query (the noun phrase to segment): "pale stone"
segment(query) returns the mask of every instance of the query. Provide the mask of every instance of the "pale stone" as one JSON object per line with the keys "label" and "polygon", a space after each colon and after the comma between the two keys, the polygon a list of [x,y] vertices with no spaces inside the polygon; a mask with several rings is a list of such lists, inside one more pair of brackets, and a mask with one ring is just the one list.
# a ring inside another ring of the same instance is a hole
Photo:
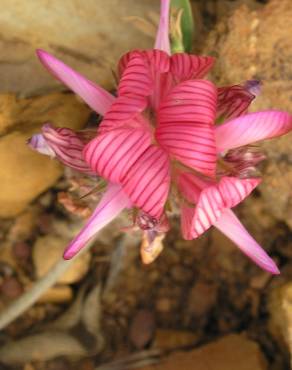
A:
{"label": "pale stone", "polygon": [[[35,268],[37,278],[40,278],[47,274],[51,267],[61,259],[65,248],[69,241],[57,235],[48,235],[37,239],[37,240],[33,247],[32,257]],[[80,255],[73,263],[63,275],[59,278],[58,283],[61,284],[71,284],[80,281],[84,277],[87,272],[89,268],[90,260],[90,253],[86,253]]]}
{"label": "pale stone", "polygon": [[142,370],[176,370],[180,369],[187,370],[256,370],[267,370],[267,363],[257,343],[250,340],[240,335],[229,335],[219,340],[189,352],[177,352],[171,355],[167,358],[159,365],[148,366],[140,369]]}
{"label": "pale stone", "polygon": [[132,0],[85,0],[33,0],[29,1],[17,0],[2,0],[0,16],[0,92],[15,92],[23,94],[34,94],[58,86],[56,80],[49,75],[41,65],[35,55],[35,49],[42,48],[54,54],[91,79],[108,88],[113,88],[115,84],[111,69],[116,69],[118,58],[124,53],[131,49],[138,48],[152,48],[154,43],[154,26],[145,27],[151,31],[152,37],[140,31],[126,18],[132,16],[154,20],[158,20],[159,1],[155,0],[140,1]]}
{"label": "pale stone", "polygon": [[[291,0],[272,0],[260,10],[252,11],[246,6],[240,6],[230,17],[230,14],[213,30],[205,41],[204,54],[217,56],[216,64],[210,75],[220,85],[228,85],[241,83],[248,79],[258,79],[263,81],[262,92],[251,105],[251,110],[256,111],[260,110],[277,109],[291,112],[292,90],[291,78],[292,74],[292,48],[291,39],[292,25],[291,21],[292,13]],[[292,199],[291,195],[292,179],[292,165],[291,133],[283,137],[265,142],[264,147],[268,159],[264,168],[264,180],[259,188],[263,196],[267,212],[279,220],[283,220],[292,228]]]}
{"label": "pale stone", "polygon": [[[83,127],[89,116],[90,112],[88,108],[82,103],[78,101],[74,95],[68,94],[55,93],[35,98],[27,99],[18,99],[14,96],[10,95],[0,95],[0,136],[0,158],[0,179],[1,187],[0,200],[1,204],[0,211],[0,217],[11,217],[21,212],[34,198],[54,184],[57,179],[62,173],[62,167],[57,161],[35,152],[27,146],[26,142],[33,134],[39,131],[42,124],[49,121],[53,123],[57,126],[64,126],[76,129]],[[1,109],[4,104],[5,110]]]}
{"label": "pale stone", "polygon": [[71,287],[67,285],[58,285],[53,287],[48,290],[39,298],[38,303],[53,303],[58,304],[68,302],[72,300],[73,298],[73,292]]}
{"label": "pale stone", "polygon": [[285,284],[277,287],[273,289],[270,295],[268,305],[269,310],[270,314],[270,319],[269,326],[272,333],[280,342],[285,344],[286,348],[289,350],[291,358],[291,367],[292,365],[292,281],[290,281]]}

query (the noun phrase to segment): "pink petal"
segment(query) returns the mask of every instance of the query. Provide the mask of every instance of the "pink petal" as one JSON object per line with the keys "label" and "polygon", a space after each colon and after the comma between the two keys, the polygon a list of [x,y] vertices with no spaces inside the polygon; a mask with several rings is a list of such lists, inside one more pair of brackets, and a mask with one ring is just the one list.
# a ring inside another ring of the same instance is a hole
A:
{"label": "pink petal", "polygon": [[37,49],[37,54],[39,58],[42,63],[56,78],[62,82],[73,91],[83,99],[93,110],[102,115],[106,113],[115,99],[112,95],[105,90],[84,77],[80,74],[53,56],[43,50]]}
{"label": "pink petal", "polygon": [[124,55],[121,59],[119,65],[119,70],[122,77],[121,83],[124,85],[118,89],[121,94],[127,94],[132,93],[139,95],[150,96],[150,107],[156,110],[158,107],[162,93],[165,94],[165,74],[169,71],[170,59],[168,54],[160,50],[147,50],[143,51],[135,50]]}
{"label": "pink petal", "polygon": [[280,111],[274,111],[265,111],[247,114],[227,122],[217,127],[216,128],[216,133],[217,151],[220,152],[253,143],[261,140],[268,139],[286,134],[292,129],[292,117],[289,113]]}
{"label": "pink petal", "polygon": [[213,125],[215,116],[216,102],[216,89],[211,82],[204,80],[196,80],[194,81],[185,81],[173,88],[161,104],[158,114],[158,120],[159,124],[155,135],[158,142],[169,154],[184,164],[209,176],[214,176],[216,163],[215,132]]}
{"label": "pink petal", "polygon": [[211,57],[190,55],[185,53],[178,53],[171,56],[170,67],[170,71],[174,77],[177,83],[187,80],[194,79],[199,79],[204,77],[213,66],[215,59]]}
{"label": "pink petal", "polygon": [[148,131],[136,129],[120,128],[101,134],[87,144],[84,150],[84,158],[94,172],[99,174],[103,177],[112,182],[118,183],[122,181],[124,177],[131,167],[150,145],[151,143],[151,137]]}
{"label": "pink petal", "polygon": [[129,170],[123,180],[123,190],[129,197],[134,205],[141,209],[148,215],[157,219],[161,217],[168,194],[170,185],[170,172],[169,159],[166,153],[160,148],[152,145],[144,152]]}
{"label": "pink petal", "polygon": [[122,210],[131,206],[129,199],[122,190],[120,186],[118,185],[109,184],[107,189],[102,198],[100,202],[84,227],[79,234],[75,237],[67,248],[64,253],[64,259],[70,259],[76,255],[80,251],[93,236],[114,219]]}
{"label": "pink petal", "polygon": [[86,173],[91,175],[95,175],[94,174],[88,165],[84,160],[82,154],[83,149],[85,144],[84,143],[73,130],[66,128],[56,128],[49,124],[45,124],[42,129],[43,136],[49,146],[54,152],[56,157],[65,165],[78,171]]}
{"label": "pink petal", "polygon": [[169,30],[169,16],[170,4],[170,0],[161,0],[160,17],[158,29],[154,48],[162,50],[169,54],[170,54]]}
{"label": "pink petal", "polygon": [[222,117],[226,119],[230,119],[238,117],[246,113],[248,108],[255,96],[242,86],[238,85],[233,86],[218,88],[217,116],[220,120]]}
{"label": "pink petal", "polygon": [[[186,239],[196,238],[203,233],[217,221],[225,209],[234,207],[246,198],[259,183],[261,180],[256,178],[248,179],[241,179],[234,177],[223,177],[218,184],[206,183],[205,188],[202,181],[202,180],[190,173],[182,173],[179,178],[178,183],[181,192],[189,202],[196,203],[196,207],[195,208],[188,208],[184,211],[188,220],[189,229],[184,224],[183,230],[183,234]],[[193,214],[191,217],[191,209],[193,210]]]}
{"label": "pink petal", "polygon": [[147,106],[147,101],[144,97],[138,96],[119,96],[112,105],[110,110],[105,114],[104,118],[101,123],[98,130],[100,133],[105,132],[109,130],[116,129],[122,126],[128,125],[131,126],[133,122],[137,122],[138,117],[141,112],[144,111]]}
{"label": "pink petal", "polygon": [[244,253],[250,258],[259,266],[263,269],[273,274],[280,274],[280,272],[274,261],[270,258],[262,248],[251,236],[240,222],[233,212],[229,209],[225,209],[219,220],[213,225],[218,229],[235,243],[240,249]]}
{"label": "pink petal", "polygon": [[149,96],[153,89],[153,85],[150,73],[150,69],[146,59],[142,54],[135,53],[131,58],[128,63],[122,74],[118,89],[118,96],[127,95],[132,96],[132,94],[137,96],[144,97]]}
{"label": "pink petal", "polygon": [[170,58],[168,54],[161,50],[154,49],[148,50],[142,50],[136,49],[138,50],[133,50],[123,55],[120,60],[118,65],[119,75],[122,76],[124,71],[128,66],[129,62],[133,59],[142,56],[147,63],[150,68],[150,71],[154,71],[162,73],[168,72],[170,67]]}
{"label": "pink petal", "polygon": [[119,121],[118,119],[108,120],[103,120],[100,124],[98,128],[98,133],[102,134],[115,129],[122,128],[142,129],[151,132],[151,127],[150,123],[142,114],[138,114],[133,118],[129,120],[123,121]]}
{"label": "pink petal", "polygon": [[194,210],[192,207],[182,206],[181,209],[181,229],[182,235],[185,240],[191,240],[193,239],[192,232],[192,223],[194,214]]}

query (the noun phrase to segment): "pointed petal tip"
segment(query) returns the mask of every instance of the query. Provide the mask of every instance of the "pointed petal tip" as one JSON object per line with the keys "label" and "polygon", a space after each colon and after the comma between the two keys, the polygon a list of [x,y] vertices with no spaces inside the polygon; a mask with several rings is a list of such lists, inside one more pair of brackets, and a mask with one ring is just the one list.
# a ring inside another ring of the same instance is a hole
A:
{"label": "pointed petal tip", "polygon": [[272,260],[270,268],[267,271],[274,275],[280,275],[281,273],[275,262]]}
{"label": "pointed petal tip", "polygon": [[80,248],[78,249],[75,247],[73,242],[71,242],[67,247],[64,252],[63,255],[63,259],[66,260],[71,260],[80,250]]}
{"label": "pointed petal tip", "polygon": [[39,59],[43,64],[47,65],[48,61],[56,59],[53,55],[43,49],[39,49],[41,48],[35,50],[36,54]]}
{"label": "pointed petal tip", "polygon": [[69,260],[73,258],[74,256],[74,254],[66,249],[63,255],[63,259],[65,260]]}
{"label": "pointed petal tip", "polygon": [[169,18],[170,4],[170,0],[161,0],[160,5],[160,18],[157,32],[156,37],[154,49],[159,49],[164,51],[168,54],[171,55],[171,51],[169,37]]}
{"label": "pointed petal tip", "polygon": [[102,115],[106,113],[115,99],[110,93],[98,85],[89,80],[57,58],[43,49],[36,49],[36,53],[40,61],[44,66],[51,74],[84,100],[93,110]]}

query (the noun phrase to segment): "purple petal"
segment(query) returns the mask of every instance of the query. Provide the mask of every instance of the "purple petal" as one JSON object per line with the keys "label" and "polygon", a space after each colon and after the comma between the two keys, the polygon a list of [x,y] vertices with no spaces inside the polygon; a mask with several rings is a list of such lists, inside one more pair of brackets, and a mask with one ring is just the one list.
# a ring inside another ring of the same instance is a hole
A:
{"label": "purple petal", "polygon": [[247,80],[244,85],[244,88],[249,92],[255,96],[258,96],[261,92],[261,81],[257,80]]}
{"label": "purple petal", "polygon": [[106,113],[115,99],[112,95],[102,88],[84,77],[80,74],[56,58],[45,51],[38,48],[37,53],[39,58],[42,63],[54,76],[68,87],[74,92],[82,98],[93,110],[102,115]]}
{"label": "purple petal", "polygon": [[170,0],[161,0],[160,17],[158,29],[154,48],[162,50],[169,54],[170,54],[169,30],[169,16]]}
{"label": "purple petal", "polygon": [[64,259],[70,259],[76,255],[96,233],[100,231],[104,227],[108,224],[116,217],[117,217],[122,210],[131,206],[131,203],[129,199],[125,194],[120,186],[113,184],[109,184],[108,187],[101,200],[91,217],[89,219],[85,226],[77,236],[72,240],[70,244],[65,251],[63,255]]}
{"label": "purple petal", "polygon": [[42,154],[47,155],[53,158],[57,156],[56,155],[54,151],[49,145],[42,134],[35,134],[29,139],[27,143],[30,148]]}
{"label": "purple petal", "polygon": [[241,223],[235,215],[230,209],[225,209],[218,221],[213,225],[218,229],[235,243],[240,249],[240,250],[250,258],[259,266],[263,269],[273,274],[280,274],[280,272],[274,261],[270,258],[261,246],[254,240]]}

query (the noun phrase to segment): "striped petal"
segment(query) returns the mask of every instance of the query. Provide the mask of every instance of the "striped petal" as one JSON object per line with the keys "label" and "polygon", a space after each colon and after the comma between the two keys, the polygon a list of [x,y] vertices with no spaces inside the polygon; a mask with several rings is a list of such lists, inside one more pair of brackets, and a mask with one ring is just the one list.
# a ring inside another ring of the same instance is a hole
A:
{"label": "striped petal", "polygon": [[115,218],[122,210],[131,206],[131,203],[119,185],[109,184],[107,189],[97,207],[89,219],[84,227],[79,234],[75,237],[67,248],[64,253],[64,259],[70,259],[76,255],[86,244],[92,237]]}
{"label": "striped petal", "polygon": [[161,104],[158,114],[158,127],[155,134],[158,142],[169,154],[184,164],[209,176],[214,176],[216,163],[215,132],[213,124],[215,116],[216,104],[216,89],[211,82],[203,80],[183,82],[179,85],[173,88]]}
{"label": "striped petal", "polygon": [[153,86],[153,82],[151,78],[149,65],[143,54],[134,52],[127,65],[122,75],[120,82],[119,81],[118,94],[120,96],[130,95],[138,96],[146,98],[152,92]]}
{"label": "striped petal", "polygon": [[155,49],[159,49],[164,51],[168,54],[170,54],[169,30],[169,16],[170,4],[170,0],[161,0],[160,17],[159,24],[154,47]]}
{"label": "striped petal", "polygon": [[107,112],[99,126],[98,132],[102,133],[110,130],[118,128],[125,125],[132,126],[134,122],[138,123],[137,122],[139,114],[147,107],[147,101],[144,97],[138,96],[119,96],[112,105],[110,110]]}
{"label": "striped petal", "polygon": [[215,59],[211,57],[190,55],[185,53],[178,53],[171,56],[170,61],[170,71],[173,76],[177,82],[181,82],[186,80],[195,79],[199,79],[204,77],[212,67],[215,61]]}
{"label": "striped petal", "polygon": [[238,117],[246,113],[248,108],[255,96],[247,89],[242,86],[238,85],[233,86],[218,88],[217,116],[217,119],[221,120],[224,119],[230,119]]}
{"label": "striped petal", "polygon": [[274,261],[270,258],[261,246],[254,240],[241,223],[235,215],[230,209],[225,209],[218,221],[213,225],[218,229],[236,244],[244,254],[245,254],[251,259],[259,266],[263,269],[273,274],[280,274],[280,272]]}
{"label": "striped petal", "polygon": [[[84,141],[79,136],[79,134],[68,128],[56,128],[51,125],[47,123],[42,128],[42,137],[44,142],[46,143],[46,147],[50,149],[48,153],[35,149],[44,154],[49,154],[50,156],[57,157],[60,162],[69,167],[73,169],[90,175],[94,175],[91,169],[88,165],[84,160],[82,154],[83,149],[85,145]],[[30,141],[31,146],[35,140],[33,137]]]}
{"label": "striped petal", "polygon": [[233,177],[223,177],[218,184],[206,184],[204,189],[202,189],[202,180],[191,174],[185,173],[180,175],[179,182],[179,188],[188,201],[196,204],[196,208],[185,207],[184,212],[184,217],[188,220],[186,225],[182,227],[183,234],[186,239],[192,239],[197,237],[203,233],[215,223],[221,216],[222,212],[226,209],[234,207],[247,197],[260,182],[260,179],[241,179]]}
{"label": "striped petal", "polygon": [[135,58],[142,56],[147,62],[150,67],[150,70],[162,73],[168,72],[170,67],[170,58],[168,54],[161,50],[154,49],[146,50],[141,50],[137,49],[126,53],[121,58],[118,65],[119,75],[122,76],[125,70],[128,66],[130,61]]}
{"label": "striped petal", "polygon": [[286,134],[292,129],[292,117],[289,113],[280,111],[265,111],[247,114],[227,122],[217,127],[216,128],[216,135],[217,151],[220,152],[253,143],[261,140],[268,139]]}
{"label": "striped petal", "polygon": [[134,205],[144,211],[148,215],[157,219],[161,217],[168,194],[170,185],[170,167],[168,155],[160,148],[152,145],[148,148],[130,168],[122,182],[123,182],[123,190],[129,197]]}
{"label": "striped petal", "polygon": [[135,129],[122,128],[120,129],[116,129],[99,135],[85,146],[83,154],[86,161],[94,172],[99,174],[111,182],[118,183],[122,182],[124,177],[131,167],[150,145],[151,143],[151,136],[147,131]]}
{"label": "striped petal", "polygon": [[59,80],[63,83],[70,89],[82,98],[93,110],[102,115],[106,113],[115,99],[112,95],[102,88],[84,77],[80,74],[56,58],[45,51],[38,48],[37,53],[40,60],[45,67]]}

